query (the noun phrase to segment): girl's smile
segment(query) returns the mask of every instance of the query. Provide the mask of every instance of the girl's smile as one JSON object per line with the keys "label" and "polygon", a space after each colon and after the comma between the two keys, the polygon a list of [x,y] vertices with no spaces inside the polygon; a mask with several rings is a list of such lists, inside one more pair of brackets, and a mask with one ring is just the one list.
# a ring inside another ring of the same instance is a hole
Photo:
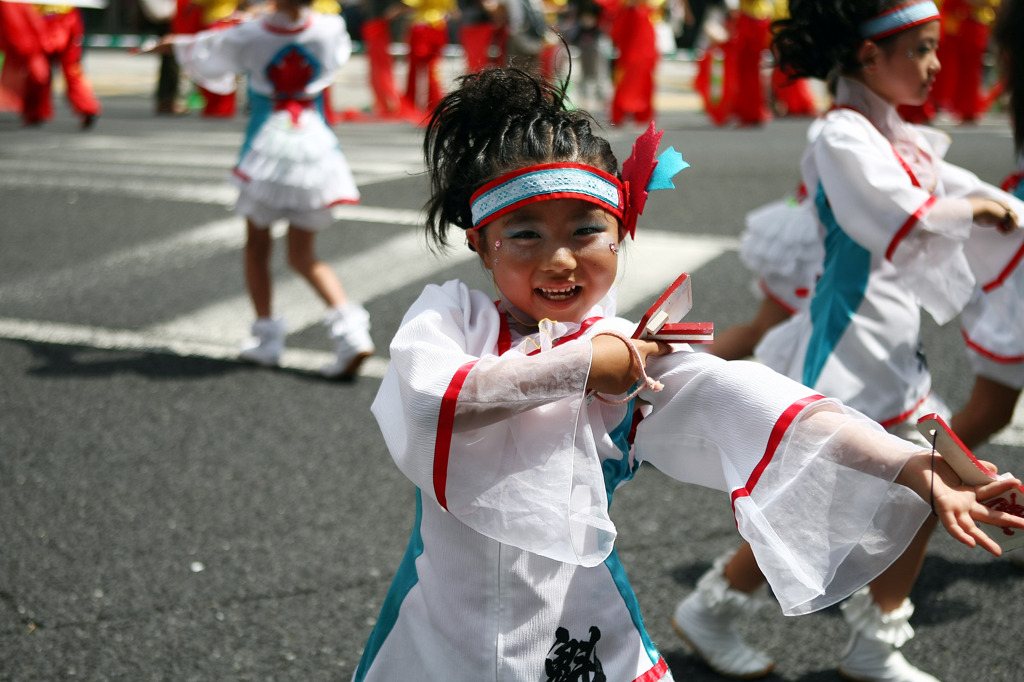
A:
{"label": "girl's smile", "polygon": [[619,222],[613,215],[589,202],[577,199],[554,199],[526,205],[477,230],[467,231],[467,239],[480,255],[485,267],[491,270],[496,287],[504,299],[535,322],[546,318],[566,322],[580,322],[595,304],[603,298],[614,283],[617,267],[617,245],[621,239]]}

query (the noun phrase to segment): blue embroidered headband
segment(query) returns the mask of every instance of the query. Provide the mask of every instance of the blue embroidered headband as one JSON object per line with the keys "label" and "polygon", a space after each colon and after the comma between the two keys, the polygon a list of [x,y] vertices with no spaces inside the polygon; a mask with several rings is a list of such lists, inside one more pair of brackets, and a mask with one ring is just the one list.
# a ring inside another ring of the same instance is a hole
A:
{"label": "blue embroidered headband", "polygon": [[596,204],[622,220],[625,207],[625,196],[622,182],[617,178],[603,171],[587,165],[572,163],[548,163],[521,168],[501,176],[483,186],[470,198],[472,219],[475,230],[507,213],[534,202],[564,198],[580,199]]}
{"label": "blue embroidered headband", "polygon": [[470,198],[471,215],[474,229],[478,229],[512,211],[534,202],[568,198],[578,199],[595,204],[611,213],[621,221],[627,233],[634,237],[637,218],[643,211],[648,191],[675,187],[670,178],[690,165],[671,146],[655,159],[655,153],[664,131],[656,131],[653,121],[646,132],[637,139],[631,155],[623,165],[621,180],[606,172],[588,165],[576,163],[548,163],[524,167],[502,175],[481,187]]}
{"label": "blue embroidered headband", "polygon": [[862,23],[859,30],[861,38],[875,40],[879,39],[927,22],[940,19],[939,10],[932,0],[923,1],[904,5],[891,9],[876,17]]}

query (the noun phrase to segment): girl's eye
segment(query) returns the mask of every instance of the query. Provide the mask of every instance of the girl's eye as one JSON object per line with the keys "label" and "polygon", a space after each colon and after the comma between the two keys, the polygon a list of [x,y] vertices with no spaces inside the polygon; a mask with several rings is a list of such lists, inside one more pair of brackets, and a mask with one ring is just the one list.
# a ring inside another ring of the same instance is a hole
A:
{"label": "girl's eye", "polygon": [[926,57],[937,50],[937,46],[932,44],[922,44],[913,49],[908,51],[908,57],[913,58],[922,58]]}
{"label": "girl's eye", "polygon": [[576,234],[579,236],[587,236],[595,234],[599,234],[603,233],[608,230],[605,226],[596,225],[592,226],[587,226],[576,229]]}
{"label": "girl's eye", "polygon": [[533,239],[539,237],[538,233],[532,230],[524,229],[523,229],[510,232],[505,235],[507,239],[520,240]]}

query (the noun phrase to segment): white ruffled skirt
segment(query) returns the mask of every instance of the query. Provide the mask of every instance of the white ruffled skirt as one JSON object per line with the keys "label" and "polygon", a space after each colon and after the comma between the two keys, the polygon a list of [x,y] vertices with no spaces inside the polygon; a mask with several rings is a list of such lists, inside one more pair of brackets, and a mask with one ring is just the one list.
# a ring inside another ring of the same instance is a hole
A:
{"label": "white ruffled skirt", "polygon": [[824,249],[813,202],[808,200],[798,202],[794,199],[781,199],[753,210],[746,215],[746,228],[741,236],[739,255],[744,264],[755,274],[763,291],[793,311],[803,309],[809,302],[814,285],[822,270]]}
{"label": "white ruffled skirt", "polygon": [[309,211],[323,209],[342,203],[356,203],[359,199],[359,193],[347,161],[333,132],[316,109],[307,106],[294,121],[291,111],[274,111],[252,138],[234,173],[234,181],[249,199],[263,205],[285,211]]}

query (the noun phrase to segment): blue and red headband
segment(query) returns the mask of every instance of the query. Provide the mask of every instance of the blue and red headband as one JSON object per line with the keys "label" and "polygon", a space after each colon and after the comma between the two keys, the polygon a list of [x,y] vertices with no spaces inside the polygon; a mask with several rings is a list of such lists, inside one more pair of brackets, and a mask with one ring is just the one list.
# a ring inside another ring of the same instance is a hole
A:
{"label": "blue and red headband", "polygon": [[877,40],[921,24],[940,19],[940,14],[938,8],[932,0],[924,0],[898,6],[862,23],[859,28],[860,36],[864,39]]}
{"label": "blue and red headband", "polygon": [[659,156],[654,156],[664,131],[656,131],[653,121],[646,132],[640,136],[634,144],[632,154],[623,165],[621,180],[607,172],[585,164],[573,163],[547,163],[520,168],[502,175],[484,185],[471,196],[470,201],[473,229],[477,229],[516,209],[534,202],[568,198],[578,199],[592,203],[608,211],[621,221],[628,234],[634,238],[637,219],[643,210],[648,192],[659,189],[675,188],[670,178],[689,166],[673,148],[669,148]]}

